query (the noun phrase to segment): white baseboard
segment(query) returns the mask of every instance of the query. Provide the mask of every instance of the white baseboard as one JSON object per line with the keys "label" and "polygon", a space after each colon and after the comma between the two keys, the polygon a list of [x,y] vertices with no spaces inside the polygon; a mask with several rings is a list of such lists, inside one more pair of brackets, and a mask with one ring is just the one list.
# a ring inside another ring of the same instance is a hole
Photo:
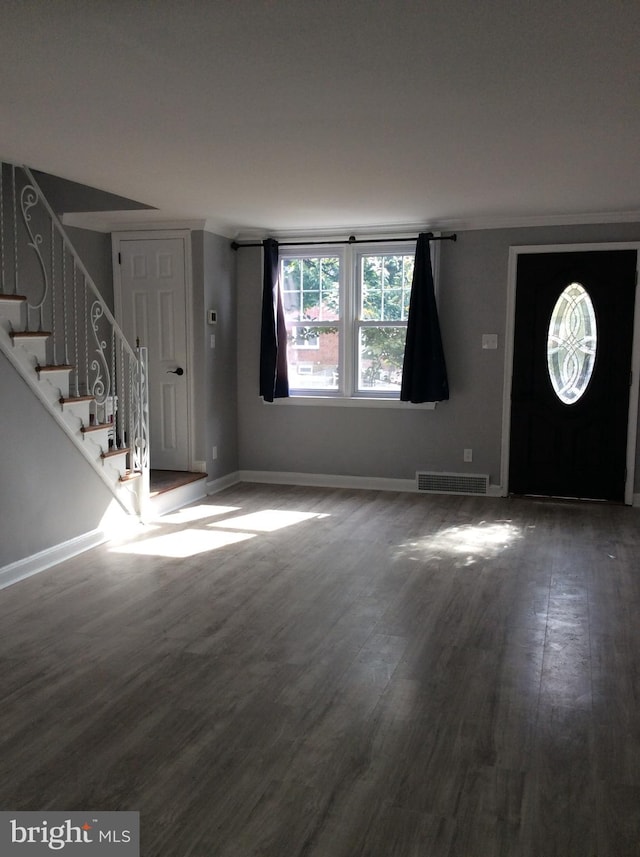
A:
{"label": "white baseboard", "polygon": [[241,481],[240,472],[236,471],[226,475],[217,479],[206,482],[206,490],[208,495],[212,495],[233,486]]}
{"label": "white baseboard", "polygon": [[94,530],[0,568],[0,590],[20,581],[41,572],[77,555],[106,542],[109,538],[103,530]]}
{"label": "white baseboard", "polygon": [[273,484],[294,485],[316,487],[395,491],[400,492],[413,492],[417,491],[415,479],[398,479],[374,477],[364,477],[327,474],[242,470],[238,473],[240,481]]}
{"label": "white baseboard", "polygon": [[[364,477],[329,474],[318,474],[308,473],[241,470],[236,475],[235,481],[304,486],[402,492],[417,493],[416,479],[407,479],[376,477]],[[501,486],[490,485],[486,496],[495,497],[503,497]]]}

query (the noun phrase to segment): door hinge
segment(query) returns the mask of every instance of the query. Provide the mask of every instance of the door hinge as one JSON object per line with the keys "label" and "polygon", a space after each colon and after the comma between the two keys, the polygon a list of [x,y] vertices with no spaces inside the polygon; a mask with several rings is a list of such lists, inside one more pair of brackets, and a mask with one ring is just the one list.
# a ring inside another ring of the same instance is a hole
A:
{"label": "door hinge", "polygon": [[118,256],[118,264],[121,265],[122,263],[121,258],[121,254],[119,251]]}

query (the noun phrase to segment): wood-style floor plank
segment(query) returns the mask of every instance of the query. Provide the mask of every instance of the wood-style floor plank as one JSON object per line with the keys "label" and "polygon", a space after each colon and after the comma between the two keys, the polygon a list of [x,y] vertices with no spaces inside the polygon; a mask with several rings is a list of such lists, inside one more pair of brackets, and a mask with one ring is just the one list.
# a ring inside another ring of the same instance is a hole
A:
{"label": "wood-style floor plank", "polygon": [[135,537],[108,544],[0,592],[0,805],[8,810],[129,809],[141,812],[143,857],[563,857],[629,857],[640,854],[640,531],[638,510],[606,505],[241,485],[152,523]]}

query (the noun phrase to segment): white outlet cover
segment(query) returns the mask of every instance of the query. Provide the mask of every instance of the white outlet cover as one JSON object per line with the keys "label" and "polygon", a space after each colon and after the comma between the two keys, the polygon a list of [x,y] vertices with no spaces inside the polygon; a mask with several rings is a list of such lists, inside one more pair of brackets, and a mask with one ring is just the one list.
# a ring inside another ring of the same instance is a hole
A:
{"label": "white outlet cover", "polygon": [[486,350],[487,349],[498,349],[498,334],[482,334],[482,348]]}

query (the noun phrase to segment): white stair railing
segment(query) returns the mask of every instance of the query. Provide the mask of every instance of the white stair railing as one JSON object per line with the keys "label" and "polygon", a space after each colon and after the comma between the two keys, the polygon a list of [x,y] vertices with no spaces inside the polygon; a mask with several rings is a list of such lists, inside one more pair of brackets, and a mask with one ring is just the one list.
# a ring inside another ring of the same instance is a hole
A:
{"label": "white stair railing", "polygon": [[62,225],[43,194],[29,167],[6,163],[0,165],[0,295],[26,297],[26,330],[39,333],[48,332],[47,361],[49,366],[70,367],[70,399],[90,397],[90,423],[97,425],[110,424],[108,452],[122,451],[126,456],[128,473],[139,476],[138,496],[140,509],[147,504],[149,487],[149,440],[148,367],[146,348],[131,348],[86,267],[75,250]]}

